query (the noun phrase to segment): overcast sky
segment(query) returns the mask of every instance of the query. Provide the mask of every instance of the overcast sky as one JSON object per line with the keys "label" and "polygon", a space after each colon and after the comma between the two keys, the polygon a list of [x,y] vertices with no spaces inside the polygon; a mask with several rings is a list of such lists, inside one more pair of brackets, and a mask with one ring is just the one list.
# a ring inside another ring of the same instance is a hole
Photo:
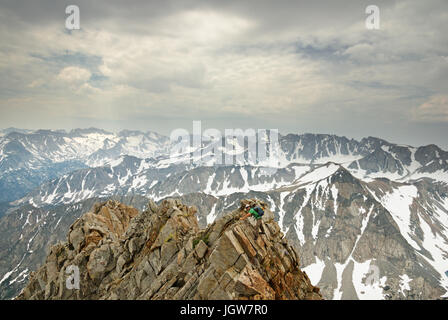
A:
{"label": "overcast sky", "polygon": [[[448,0],[364,1],[247,1],[243,0],[195,1],[100,1],[0,0],[0,127],[67,129],[92,126],[112,130],[128,129],[151,130],[166,134],[176,128],[192,129],[192,120],[203,120],[203,127],[226,128],[277,128],[283,133],[331,133],[356,138],[375,136],[394,142],[415,145],[435,143],[448,150]],[[80,8],[81,30],[67,31],[65,7],[72,3]],[[380,30],[369,30],[365,28],[366,8],[371,3],[380,8]]]}

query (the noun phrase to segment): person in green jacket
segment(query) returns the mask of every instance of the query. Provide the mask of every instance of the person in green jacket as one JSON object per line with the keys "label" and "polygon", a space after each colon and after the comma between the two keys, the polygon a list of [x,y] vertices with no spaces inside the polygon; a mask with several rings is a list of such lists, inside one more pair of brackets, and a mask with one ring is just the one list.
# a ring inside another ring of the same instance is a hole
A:
{"label": "person in green jacket", "polygon": [[264,232],[262,230],[262,217],[264,214],[264,208],[261,204],[261,206],[257,206],[250,208],[248,212],[242,217],[241,216],[240,220],[244,220],[251,216],[256,220],[256,228],[257,234],[256,239],[258,238],[259,234],[264,234]]}

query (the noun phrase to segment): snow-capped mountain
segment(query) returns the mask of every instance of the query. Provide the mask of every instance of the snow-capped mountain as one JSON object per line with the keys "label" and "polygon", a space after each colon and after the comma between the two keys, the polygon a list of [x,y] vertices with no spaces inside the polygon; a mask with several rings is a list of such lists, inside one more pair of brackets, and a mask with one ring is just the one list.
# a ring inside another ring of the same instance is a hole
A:
{"label": "snow-capped mountain", "polygon": [[[101,165],[122,155],[129,155],[144,158],[149,158],[165,152],[169,139],[166,137],[153,132],[145,132],[124,130],[118,133],[112,133],[104,130],[93,128],[88,129],[75,129],[69,132],[62,131],[42,130],[38,130],[30,133],[26,133],[13,131],[2,137],[0,144],[1,156],[0,161],[5,160],[9,157],[25,153],[29,158],[23,158],[23,165],[27,164],[25,160],[33,160],[38,164],[39,162],[46,163],[48,162],[55,163],[73,160],[84,162],[87,166],[94,166]],[[11,146],[16,146],[21,148],[11,148]],[[4,152],[5,148],[9,152]]]}
{"label": "snow-capped mountain", "polygon": [[[0,226],[16,244],[1,246],[0,257],[13,256],[14,263],[3,260],[0,270],[1,289],[16,294],[30,270],[38,266],[47,245],[59,240],[57,236],[51,237],[47,225],[58,235],[62,235],[81,212],[72,208],[78,206],[84,210],[91,201],[110,197],[151,198],[157,201],[167,197],[180,197],[184,203],[197,205],[199,211],[199,222],[203,225],[210,223],[224,212],[236,207],[241,199],[254,196],[269,203],[284,233],[297,247],[304,267],[314,284],[318,284],[326,298],[337,299],[395,298],[424,299],[446,296],[448,288],[448,213],[448,153],[433,145],[418,147],[396,145],[381,139],[370,137],[359,141],[333,135],[297,134],[280,135],[274,160],[269,167],[250,158],[247,146],[232,139],[233,152],[222,147],[223,155],[243,155],[232,164],[214,165],[210,144],[202,143],[200,154],[193,147],[171,157],[169,139],[155,134],[126,131],[117,135],[96,129],[73,131],[69,133],[40,131],[27,134],[11,133],[0,139],[0,163],[3,175],[8,168],[24,166],[43,168],[42,163],[52,166],[59,164],[62,168],[25,195],[8,204],[9,214],[0,220]],[[265,140],[270,153],[276,141]],[[14,158],[18,165],[9,164]],[[230,140],[223,138],[223,146]]]}
{"label": "snow-capped mountain", "polygon": [[32,133],[33,131],[34,130],[23,129],[11,127],[10,128],[0,129],[0,137],[2,137],[12,132],[16,132],[26,134]]}
{"label": "snow-capped mountain", "polygon": [[[36,205],[53,205],[66,204],[84,200],[90,197],[105,197],[113,195],[139,194],[157,199],[169,196],[178,196],[193,192],[203,192],[215,195],[221,195],[239,191],[267,191],[292,182],[314,167],[330,160],[343,166],[356,177],[365,181],[371,181],[375,178],[386,178],[399,182],[410,182],[424,177],[448,183],[448,153],[433,145],[421,147],[399,146],[377,138],[368,138],[358,141],[332,135],[288,135],[279,137],[279,149],[275,156],[274,167],[267,167],[252,160],[248,155],[248,147],[235,142],[233,153],[242,155],[234,165],[214,165],[212,155],[214,151],[203,142],[199,155],[194,149],[171,157],[169,141],[155,134],[148,134],[148,139],[163,146],[158,152],[148,147],[148,154],[152,153],[153,157],[144,159],[137,156],[144,154],[141,147],[138,152],[127,144],[120,142],[109,148],[103,148],[87,156],[76,158],[83,161],[84,166],[90,164],[91,168],[74,171],[49,181],[16,202],[17,206],[26,202]],[[80,135],[102,137],[104,143],[110,140],[108,132],[89,130],[75,130],[71,134],[79,139]],[[125,131],[119,134],[124,139],[136,139],[138,132]],[[272,151],[270,140],[267,149]],[[65,156],[62,160],[67,161],[71,157]],[[89,144],[94,145],[92,137]],[[126,151],[129,156],[122,156]],[[55,160],[59,153],[54,153]]]}
{"label": "snow-capped mountain", "polygon": [[268,204],[286,237],[295,245],[301,258],[302,266],[309,276],[313,284],[319,286],[327,299],[435,299],[448,296],[448,197],[448,185],[426,178],[404,183],[381,178],[364,181],[357,178],[340,164],[328,163],[315,168],[290,184],[267,192],[250,191],[220,196],[197,194],[183,195],[181,199],[198,206],[201,217],[200,222],[204,225],[213,221],[229,208],[235,208],[243,197],[261,198]]}
{"label": "snow-capped mountain", "polygon": [[[117,134],[98,129],[90,129],[76,129],[67,133],[63,131],[38,130],[33,132],[8,130],[6,136],[0,137],[0,202],[8,202],[16,200],[43,183],[79,169],[112,166],[126,155],[141,159],[142,165],[138,173],[130,167],[131,174],[126,179],[122,175],[118,185],[109,181],[109,189],[104,195],[113,194],[121,190],[135,190],[121,184],[141,186],[147,194],[148,186],[144,181],[146,175],[142,169],[159,169],[163,171],[162,178],[169,173],[166,169],[182,167],[182,169],[214,166],[214,151],[206,141],[201,144],[199,156],[194,148],[175,155],[171,154],[171,145],[169,138],[153,132],[123,131]],[[278,143],[271,142],[267,134],[258,138],[267,141],[268,157],[272,156],[272,160],[268,165],[284,170],[292,165],[297,166],[322,164],[331,161],[341,164],[357,177],[364,180],[381,177],[403,182],[428,177],[441,181],[448,182],[448,153],[433,145],[418,147],[396,145],[380,139],[369,137],[360,141],[332,135],[312,134],[278,136]],[[248,147],[242,141],[229,137],[222,141],[222,159],[221,163],[225,164],[225,156],[235,155],[234,165],[239,166],[262,167],[267,163],[259,163],[249,156]],[[278,151],[274,155],[272,151],[278,145]],[[149,175],[147,181],[155,182]],[[293,179],[291,174],[286,180]],[[229,144],[232,148],[228,151]],[[75,200],[81,200],[78,196]]]}
{"label": "snow-capped mountain", "polygon": [[[192,192],[176,198],[197,207],[200,225],[205,226],[227,211],[237,208],[240,200],[249,197],[258,198],[268,203],[285,235],[298,249],[302,266],[314,284],[319,286],[326,299],[434,299],[446,296],[448,288],[448,278],[445,274],[448,263],[448,186],[443,183],[435,183],[430,179],[424,178],[412,183],[393,182],[387,179],[377,179],[367,182],[358,179],[342,166],[334,163],[320,165],[291,183],[269,191],[244,191],[218,195],[201,192]],[[7,259],[2,260],[1,275],[4,280],[0,286],[5,293],[12,286],[15,292],[22,287],[29,273],[39,265],[39,257],[44,257],[47,244],[56,242],[79,215],[100,198],[91,198],[77,203],[37,208],[28,204],[14,211],[0,221],[0,228],[7,236],[2,240],[9,242],[1,247],[14,249],[0,253],[14,258],[14,265],[7,264]],[[141,209],[146,202],[146,197],[133,196],[127,203],[132,202]]]}
{"label": "snow-capped mountain", "polygon": [[[365,298],[369,299],[400,298],[437,298],[448,293],[448,277],[444,274],[448,269],[448,210],[447,185],[443,183],[435,183],[427,177],[412,183],[393,182],[387,179],[374,179],[367,182],[358,179],[342,166],[330,163],[314,170],[300,179],[290,186],[276,190],[269,195],[279,215],[279,222],[288,238],[295,242],[302,257],[302,261],[313,282],[320,285],[327,298],[338,299]],[[372,286],[367,283],[372,280],[376,281]]]}
{"label": "snow-capped mountain", "polygon": [[5,135],[0,137],[0,202],[9,202],[20,198],[44,182],[61,176],[77,169],[98,166],[117,159],[122,155],[130,155],[145,158],[153,157],[161,153],[166,153],[168,138],[153,132],[123,131],[117,134],[98,129],[76,129],[69,132],[45,130],[29,131],[10,129],[4,131]]}
{"label": "snow-capped mountain", "polygon": [[23,198],[13,203],[15,205],[31,204],[37,207],[74,203],[94,197],[109,197],[115,195],[132,195],[136,194],[157,200],[170,196],[178,196],[195,192],[202,192],[213,195],[226,195],[236,192],[247,192],[251,190],[266,191],[291,183],[302,174],[311,168],[306,165],[292,164],[287,167],[277,169],[274,175],[262,167],[248,166],[194,167],[178,164],[160,168],[153,166],[150,160],[144,160],[128,156],[123,156],[119,160],[102,167],[91,168],[78,170],[43,184]]}

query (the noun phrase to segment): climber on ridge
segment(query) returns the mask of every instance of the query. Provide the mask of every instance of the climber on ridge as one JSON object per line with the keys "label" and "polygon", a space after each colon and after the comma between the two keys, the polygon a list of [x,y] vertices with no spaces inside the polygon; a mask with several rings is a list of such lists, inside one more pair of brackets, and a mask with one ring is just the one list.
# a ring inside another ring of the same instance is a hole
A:
{"label": "climber on ridge", "polygon": [[262,229],[262,217],[264,214],[264,209],[265,209],[264,205],[259,205],[261,206],[256,206],[252,207],[246,206],[246,210],[243,212],[247,212],[245,215],[240,218],[240,220],[244,220],[251,216],[255,217],[256,223],[256,233],[257,231],[256,239],[258,239],[259,235],[260,234],[264,234],[263,230]]}

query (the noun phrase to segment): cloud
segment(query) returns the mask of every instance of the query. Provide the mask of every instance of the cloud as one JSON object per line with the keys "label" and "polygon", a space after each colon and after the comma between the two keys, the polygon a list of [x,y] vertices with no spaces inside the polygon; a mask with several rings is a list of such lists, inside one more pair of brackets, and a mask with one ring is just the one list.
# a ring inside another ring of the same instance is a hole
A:
{"label": "cloud", "polygon": [[417,121],[440,122],[448,122],[448,95],[436,95],[438,96],[433,96],[428,100],[416,108],[413,113],[414,119]]}
{"label": "cloud", "polygon": [[[334,1],[192,1],[133,1],[131,5],[122,1],[77,1],[81,12],[81,30],[65,31],[64,2],[45,0],[29,3],[18,0],[0,4],[0,108],[4,114],[0,126],[19,126],[23,119],[16,110],[29,110],[28,114],[36,114],[36,126],[41,119],[58,119],[66,117],[67,122],[79,127],[95,125],[95,119],[128,127],[139,126],[168,133],[171,126],[184,126],[194,119],[210,119],[223,126],[251,122],[290,131],[308,131],[381,136],[386,129],[397,130],[399,125],[411,128],[416,118],[416,106],[422,105],[432,97],[448,95],[447,37],[443,27],[446,23],[447,1],[432,0],[422,3],[418,0],[376,1],[381,13],[381,29],[372,31],[364,27],[366,2],[351,0],[342,5]],[[160,118],[173,118],[178,122],[159,121]],[[54,127],[60,126],[61,121],[54,120]]]}
{"label": "cloud", "polygon": [[61,70],[57,76],[57,79],[60,80],[69,84],[83,84],[89,80],[91,76],[91,72],[89,70],[82,68],[74,66],[70,66],[65,68]]}

